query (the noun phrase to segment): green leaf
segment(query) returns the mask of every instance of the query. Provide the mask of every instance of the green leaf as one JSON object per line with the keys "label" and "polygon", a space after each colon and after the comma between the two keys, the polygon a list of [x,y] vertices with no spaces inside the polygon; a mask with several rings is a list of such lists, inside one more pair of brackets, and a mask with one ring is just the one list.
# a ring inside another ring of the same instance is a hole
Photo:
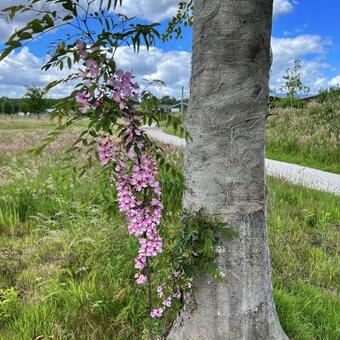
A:
{"label": "green leaf", "polygon": [[22,45],[21,42],[14,40],[10,40],[12,41],[8,41],[6,44],[11,46],[13,49],[21,46]]}
{"label": "green leaf", "polygon": [[32,34],[28,32],[23,32],[19,34],[20,39],[23,40],[31,39],[32,38]]}
{"label": "green leaf", "polygon": [[107,18],[105,18],[105,22],[107,30],[109,31],[110,30],[110,26],[109,22]]}
{"label": "green leaf", "polygon": [[52,27],[54,26],[54,22],[52,18],[47,14],[45,15],[44,15],[43,19],[44,19],[48,26],[48,27]]}
{"label": "green leaf", "polygon": [[47,85],[44,89],[44,92],[47,92],[51,89],[57,85],[62,81],[60,80],[57,80],[53,81]]}
{"label": "green leaf", "polygon": [[67,60],[67,64],[70,70],[72,67],[72,62],[70,57],[68,57]]}
{"label": "green leaf", "polygon": [[11,47],[7,48],[4,50],[3,51],[0,55],[0,61],[7,57],[11,52],[14,48],[15,47]]}
{"label": "green leaf", "polygon": [[64,17],[63,20],[64,21],[72,20],[74,17],[72,15],[68,15]]}
{"label": "green leaf", "polygon": [[41,21],[38,19],[33,20],[30,24],[30,28],[31,27],[34,33],[39,33],[43,31],[44,29],[42,25],[41,26]]}

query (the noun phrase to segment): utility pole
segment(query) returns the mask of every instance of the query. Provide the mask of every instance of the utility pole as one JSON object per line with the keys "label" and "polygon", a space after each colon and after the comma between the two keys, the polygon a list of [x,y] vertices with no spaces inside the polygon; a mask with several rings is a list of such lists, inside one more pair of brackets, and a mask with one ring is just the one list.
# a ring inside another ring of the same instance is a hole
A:
{"label": "utility pole", "polygon": [[181,114],[183,117],[184,109],[184,86],[182,86],[181,99]]}

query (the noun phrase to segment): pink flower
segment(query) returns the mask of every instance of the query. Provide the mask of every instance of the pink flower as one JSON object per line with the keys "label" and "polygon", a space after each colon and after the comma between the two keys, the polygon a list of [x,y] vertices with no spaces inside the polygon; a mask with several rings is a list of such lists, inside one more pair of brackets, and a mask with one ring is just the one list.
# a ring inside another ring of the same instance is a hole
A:
{"label": "pink flower", "polygon": [[98,150],[99,158],[102,164],[102,165],[106,165],[109,161],[112,161],[114,156],[113,149],[113,143],[111,139],[104,136],[105,135],[100,135],[99,138],[99,145]]}
{"label": "pink flower", "polygon": [[87,54],[85,50],[86,49],[86,45],[85,44],[82,40],[78,39],[76,42],[79,54],[82,59],[85,59],[87,56]]}
{"label": "pink flower", "polygon": [[[121,141],[115,146],[110,137],[103,135],[99,136],[98,151],[100,161],[103,165],[113,163],[113,172],[111,178],[117,187],[119,210],[127,218],[128,232],[138,238],[139,242],[138,254],[135,258],[135,267],[137,271],[135,278],[136,284],[144,284],[148,278],[141,272],[147,265],[150,257],[154,257],[163,251],[163,243],[158,231],[161,221],[163,205],[160,199],[161,193],[160,184],[156,177],[158,173],[158,164],[147,142],[144,142],[145,133],[142,129],[143,116],[138,113],[136,104],[131,104],[138,96],[137,90],[139,86],[131,81],[134,77],[132,73],[118,69],[108,82],[110,86],[107,94],[100,88],[92,93],[80,94],[76,98],[82,105],[84,110],[90,107],[95,108],[102,105],[102,97],[111,98],[121,112],[124,124],[121,136]],[[86,69],[83,76],[87,79],[85,86],[91,84],[91,79],[100,75],[100,66],[94,58],[85,59]],[[151,311],[151,317],[161,317],[163,313],[163,307]],[[164,286],[159,286],[157,292],[160,297],[164,297]],[[171,307],[171,297],[162,302],[164,307]]]}
{"label": "pink flower", "polygon": [[142,268],[143,270],[146,264],[146,256],[140,255],[138,255],[135,259],[135,265],[136,269],[142,270]]}
{"label": "pink flower", "polygon": [[163,301],[163,305],[169,308],[171,307],[172,303],[172,299],[173,298],[169,297],[167,299]]}
{"label": "pink flower", "polygon": [[180,299],[181,297],[181,293],[178,289],[173,295],[173,297],[177,298],[175,299]]}
{"label": "pink flower", "polygon": [[146,282],[147,278],[145,275],[138,273],[136,273],[135,276],[136,283],[140,285],[144,284]]}
{"label": "pink flower", "polygon": [[81,92],[78,92],[76,96],[76,100],[82,105],[82,107],[78,109],[83,113],[87,112],[90,107],[91,109],[91,105],[88,100],[89,100],[88,96],[85,94]]}
{"label": "pink flower", "polygon": [[119,77],[122,77],[124,75],[124,71],[120,69],[116,70],[115,74]]}
{"label": "pink flower", "polygon": [[80,49],[85,49],[85,44],[82,40],[78,39],[79,40],[76,40],[77,47]]}
{"label": "pink flower", "polygon": [[80,92],[78,92],[76,96],[76,100],[80,103],[85,105],[89,105],[88,98],[84,93]]}
{"label": "pink flower", "polygon": [[150,314],[152,318],[158,318],[162,317],[164,311],[162,307],[161,307],[157,309],[153,309]]}
{"label": "pink flower", "polygon": [[179,271],[174,271],[173,274],[174,277],[177,278],[180,276],[181,272]]}
{"label": "pink flower", "polygon": [[164,295],[164,288],[162,285],[158,287],[157,290],[158,296],[161,297]]}
{"label": "pink flower", "polygon": [[89,71],[91,76],[93,77],[97,77],[99,75],[100,71],[100,69],[95,59],[91,58],[87,58],[89,59],[86,59],[85,63]]}

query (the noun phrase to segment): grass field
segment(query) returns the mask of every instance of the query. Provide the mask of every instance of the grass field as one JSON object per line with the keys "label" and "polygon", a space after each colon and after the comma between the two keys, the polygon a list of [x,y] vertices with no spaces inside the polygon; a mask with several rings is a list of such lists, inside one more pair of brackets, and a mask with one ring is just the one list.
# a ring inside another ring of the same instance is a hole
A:
{"label": "grass field", "polygon": [[273,115],[268,118],[267,125],[267,133],[266,156],[271,159],[279,160],[303,165],[322,170],[336,173],[340,173],[340,107],[325,103],[321,104],[315,102],[309,104],[307,108],[301,109],[276,109],[271,111]]}
{"label": "grass field", "polygon": [[[50,146],[40,158],[35,159],[25,151],[38,145],[53,124],[45,119],[27,121],[21,120],[20,125],[13,120],[5,123],[3,117],[0,122],[0,339],[134,339],[141,339],[147,323],[145,291],[134,284],[133,258],[137,248],[136,242],[127,235],[123,219],[117,212],[117,204],[114,190],[102,176],[99,167],[95,167],[81,179],[65,174],[63,157],[66,146],[74,140],[81,127],[77,127],[62,136],[61,140]],[[340,302],[339,297],[340,269],[340,208],[340,197],[295,186],[269,177],[268,220],[276,304],[281,322],[290,339],[301,340],[334,340],[340,338]],[[163,224],[164,230],[174,230],[178,229],[181,188],[162,170],[164,201],[166,206]],[[160,328],[161,324],[155,324],[155,331]]]}

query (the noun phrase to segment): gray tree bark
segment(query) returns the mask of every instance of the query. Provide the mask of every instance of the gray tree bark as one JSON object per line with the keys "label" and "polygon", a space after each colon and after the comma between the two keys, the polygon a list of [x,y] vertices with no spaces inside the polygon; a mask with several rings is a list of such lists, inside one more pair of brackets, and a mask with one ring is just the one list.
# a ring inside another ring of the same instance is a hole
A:
{"label": "gray tree bark", "polygon": [[193,212],[203,208],[206,212],[217,217],[238,232],[239,236],[231,241],[222,238],[218,247],[218,268],[226,277],[226,282],[219,282],[206,275],[197,280],[195,293],[187,300],[168,337],[172,340],[210,339],[247,340],[287,339],[278,320],[273,300],[266,220],[266,191],[264,171],[265,126],[269,91],[270,47],[272,16],[272,0],[196,0],[194,6],[193,46],[190,109],[186,124],[193,141],[187,145],[185,164],[186,191],[184,199],[184,206]]}

